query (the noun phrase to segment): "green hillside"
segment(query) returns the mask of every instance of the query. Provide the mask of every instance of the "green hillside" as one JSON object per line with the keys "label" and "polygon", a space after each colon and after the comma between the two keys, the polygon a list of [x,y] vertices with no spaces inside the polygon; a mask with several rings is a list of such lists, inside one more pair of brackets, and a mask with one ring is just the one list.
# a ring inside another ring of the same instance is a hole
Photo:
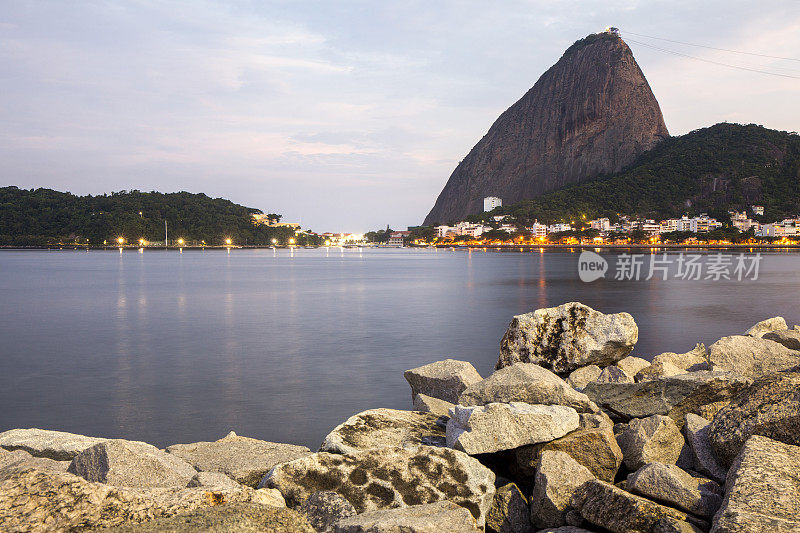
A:
{"label": "green hillside", "polygon": [[513,214],[523,219],[550,222],[575,220],[584,215],[588,219],[604,216],[614,217],[617,213],[660,219],[705,212],[726,220],[728,209],[743,209],[752,204],[765,206],[764,220],[771,221],[800,213],[800,136],[755,125],[741,125],[724,123],[694,131],[682,136],[669,138],[641,156],[627,169],[620,173],[549,193],[529,201],[503,208],[499,212]]}
{"label": "green hillside", "polygon": [[[187,243],[204,241],[210,245],[220,245],[229,237],[236,244],[267,245],[273,237],[284,243],[295,234],[292,229],[286,228],[271,228],[253,225],[252,214],[262,212],[222,199],[214,199],[202,194],[183,192],[166,194],[157,192],[126,191],[98,196],[79,196],[47,189],[26,190],[11,186],[0,188],[0,245],[13,245],[17,246],[71,243],[101,245],[106,241],[112,244],[120,235],[130,242],[136,242],[141,238],[154,242],[164,242],[165,219],[168,223],[170,241],[182,237]],[[298,244],[305,244],[306,237],[298,235]]]}

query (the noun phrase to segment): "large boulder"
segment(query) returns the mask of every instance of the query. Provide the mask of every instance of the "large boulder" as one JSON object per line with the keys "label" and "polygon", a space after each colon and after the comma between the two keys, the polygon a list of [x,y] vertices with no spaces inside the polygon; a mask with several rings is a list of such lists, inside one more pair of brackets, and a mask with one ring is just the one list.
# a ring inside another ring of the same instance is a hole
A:
{"label": "large boulder", "polygon": [[486,522],[486,533],[529,533],[533,531],[531,524],[529,503],[515,483],[509,483],[496,489],[492,505],[487,515]]}
{"label": "large boulder", "polygon": [[371,511],[340,520],[336,525],[335,533],[480,533],[473,518],[465,508],[448,501],[442,501],[433,503],[410,506],[406,507]]}
{"label": "large boulder", "polygon": [[790,349],[780,343],[762,338],[747,336],[729,336],[721,339],[710,346],[709,351],[709,360],[713,370],[732,371],[744,376],[755,377],[770,373],[789,369],[800,365],[800,351]]}
{"label": "large boulder", "polygon": [[487,405],[466,407],[457,405],[450,412],[451,417],[447,424],[447,446],[472,454],[481,454],[513,449],[525,445],[554,440],[578,428],[580,419],[576,411],[570,407],[554,405],[535,405],[517,402],[510,403],[491,403]]}
{"label": "large boulder", "polygon": [[7,451],[0,448],[0,480],[6,478],[15,473],[33,468],[43,471],[56,472],[66,472],[69,465],[68,461],[57,461],[42,457],[35,457],[28,453],[22,450]]}
{"label": "large boulder", "polygon": [[629,375],[619,367],[614,365],[611,365],[604,368],[601,373],[595,381],[598,383],[634,383],[634,377]]}
{"label": "large boulder", "polygon": [[420,393],[414,396],[413,401],[413,410],[427,413],[431,413],[437,416],[448,416],[448,412],[455,404]]}
{"label": "large boulder", "polygon": [[576,430],[560,438],[547,443],[524,446],[514,450],[516,465],[520,473],[525,476],[534,476],[541,454],[546,451],[560,451],[568,454],[579,464],[585,467],[597,478],[609,482],[613,482],[623,459],[623,454],[612,432],[610,427],[602,427]]}
{"label": "large boulder", "polygon": [[221,504],[240,503],[251,503],[263,506],[277,504],[274,495],[270,492],[242,486],[232,490],[210,491],[206,488],[140,489],[123,488],[88,481],[81,477],[68,473],[45,472],[32,469],[13,474],[0,483],[0,529],[5,531],[26,532],[87,530],[91,529],[118,526],[127,522],[139,522],[191,512],[197,509]]}
{"label": "large boulder", "polygon": [[596,479],[585,483],[578,488],[573,495],[571,503],[585,519],[614,533],[649,533],[654,532],[662,520],[694,523],[703,529],[707,529],[707,523],[686,513],[670,507],[659,504],[642,497],[634,495],[611,484]]}
{"label": "large boulder", "polygon": [[617,436],[617,440],[623,455],[623,461],[630,470],[636,470],[649,463],[656,462],[671,464],[676,464],[684,451],[685,441],[674,421],[669,417],[661,415],[654,415],[648,418],[632,420],[627,429]]}
{"label": "large boulder", "polygon": [[74,457],[68,468],[68,472],[78,475],[90,481],[99,482],[122,487],[130,487],[151,488],[186,487],[197,472],[190,464],[149,444],[122,440],[106,440],[83,451]]}
{"label": "large boulder", "polygon": [[646,381],[683,374],[686,372],[668,361],[661,361],[653,363],[647,367],[639,371],[635,376],[635,381],[639,382]]}
{"label": "large boulder", "polygon": [[467,386],[482,380],[482,378],[470,362],[447,359],[405,371],[404,376],[412,390],[412,398],[418,394],[423,394],[452,403],[457,403],[458,397]]}
{"label": "large boulder", "polygon": [[767,333],[778,330],[783,330],[788,329],[787,323],[783,317],[772,317],[774,318],[767,319],[757,323],[743,334],[747,336],[759,338]]}
{"label": "large boulder", "polygon": [[355,508],[345,499],[337,493],[330,491],[320,491],[312,494],[297,510],[304,515],[310,524],[314,527],[316,531],[327,533],[333,531],[336,523],[340,520],[357,514]]}
{"label": "large boulder", "polygon": [[566,453],[558,451],[543,451],[537,465],[533,493],[531,497],[531,521],[538,528],[566,526],[566,513],[571,510],[571,499],[574,492],[585,482],[595,479],[592,473],[585,467],[578,463]]}
{"label": "large boulder", "polygon": [[623,370],[629,376],[633,377],[641,370],[650,365],[650,362],[645,359],[633,356],[628,356],[616,362],[616,366]]}
{"label": "large boulder", "polygon": [[668,363],[672,366],[687,372],[692,372],[705,370],[709,370],[709,365],[707,357],[707,350],[704,344],[698,343],[693,349],[688,352],[679,354],[671,352],[667,352],[657,355],[652,359],[651,363]]}
{"label": "large boulder", "polygon": [[187,485],[187,487],[203,487],[212,490],[218,490],[238,488],[241,485],[223,473],[217,472],[198,472],[190,481]]}
{"label": "large boulder", "polygon": [[518,402],[545,405],[562,405],[574,408],[578,412],[596,413],[600,409],[584,394],[578,392],[553,372],[532,363],[516,363],[496,371],[489,377],[466,388],[458,398],[459,405],[472,406],[485,405],[491,403]]}
{"label": "large boulder", "polygon": [[722,489],[716,482],[703,478],[693,476],[676,466],[656,462],[645,465],[634,473],[628,476],[626,487],[628,491],[632,492],[694,514],[698,516],[711,518],[718,509],[722,500]]}
{"label": "large boulder", "polygon": [[686,423],[683,429],[686,440],[691,450],[692,454],[693,469],[698,472],[720,483],[724,483],[727,473],[726,468],[722,466],[716,457],[709,440],[710,422],[702,417],[690,413],[686,415]]}
{"label": "large boulder", "polygon": [[583,389],[587,384],[596,380],[602,372],[602,369],[596,365],[588,365],[579,368],[570,373],[566,380],[569,385],[579,391]]}
{"label": "large boulder", "polygon": [[769,332],[763,335],[763,339],[777,342],[788,348],[796,351],[800,351],[800,329],[793,329],[791,330],[788,329],[784,330],[780,330]]}
{"label": "large boulder", "polygon": [[388,446],[402,446],[423,444],[445,446],[445,430],[435,423],[440,416],[429,413],[380,408],[364,411],[351,417],[331,431],[325,438],[319,449],[320,452],[343,453],[351,453],[365,449]]}
{"label": "large boulder", "polygon": [[800,447],[786,444],[761,436],[751,436],[731,465],[726,484],[725,496],[720,509],[714,518],[712,533],[735,533],[792,532],[800,531]]}
{"label": "large boulder", "polygon": [[760,435],[792,445],[800,445],[800,372],[783,372],[765,376],[755,381],[751,387],[739,395],[716,415],[711,423],[709,434],[709,438],[716,455],[723,464],[730,465],[746,441],[753,435]]}
{"label": "large boulder", "polygon": [[0,433],[0,447],[10,451],[17,450],[23,450],[36,457],[42,457],[60,461],[69,461],[82,451],[106,440],[102,438],[90,437],[64,432],[32,428],[28,429],[13,429]]}
{"label": "large boulder", "polygon": [[572,302],[551,308],[539,309],[531,313],[514,316],[501,342],[500,354],[496,367],[501,368],[519,362],[535,363],[561,375],[566,375],[580,367],[592,364],[603,366],[610,365],[629,355],[638,339],[638,329],[632,316],[628,313],[604,314],[578,302]]}
{"label": "large boulder", "polygon": [[305,457],[277,465],[265,476],[259,487],[277,488],[283,495],[289,507],[297,507],[315,492],[323,490],[336,492],[352,504],[359,513],[368,511],[450,500],[468,509],[482,527],[486,516],[493,499],[495,474],[477,460],[458,450],[425,446],[401,448],[383,447],[347,454],[315,453]]}
{"label": "large boulder", "polygon": [[312,453],[307,447],[265,441],[239,436],[232,432],[223,438],[212,442],[200,442],[189,444],[175,444],[166,448],[167,452],[189,463],[197,470],[204,472],[222,472],[237,482],[254,488],[267,472],[276,464],[298,458]]}

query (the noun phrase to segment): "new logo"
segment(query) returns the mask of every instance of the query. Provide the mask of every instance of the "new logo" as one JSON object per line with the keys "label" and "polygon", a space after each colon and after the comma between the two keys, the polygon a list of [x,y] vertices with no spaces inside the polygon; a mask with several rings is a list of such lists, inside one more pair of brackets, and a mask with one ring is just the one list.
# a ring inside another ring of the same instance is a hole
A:
{"label": "new logo", "polygon": [[603,257],[596,253],[591,251],[583,251],[580,255],[578,263],[578,273],[582,282],[591,282],[604,277],[608,269],[608,262]]}

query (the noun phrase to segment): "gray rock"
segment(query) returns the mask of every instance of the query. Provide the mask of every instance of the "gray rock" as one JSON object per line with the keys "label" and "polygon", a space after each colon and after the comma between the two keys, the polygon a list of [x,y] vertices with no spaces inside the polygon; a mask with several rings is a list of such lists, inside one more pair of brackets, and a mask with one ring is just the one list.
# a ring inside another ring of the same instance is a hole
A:
{"label": "gray rock", "polygon": [[601,375],[602,369],[596,365],[588,365],[579,368],[570,373],[566,381],[570,385],[577,390],[580,391],[589,383],[596,380]]}
{"label": "gray rock", "polygon": [[413,410],[416,411],[430,413],[439,416],[448,416],[448,412],[455,404],[423,394],[416,394],[413,399]]}
{"label": "gray rock", "polygon": [[566,524],[566,514],[571,508],[571,499],[574,492],[585,482],[594,479],[593,474],[585,467],[577,463],[574,459],[564,452],[547,450],[542,453],[537,466],[533,493],[531,497],[531,520],[537,528],[552,527],[558,527]]}
{"label": "gray rock", "polygon": [[712,517],[719,507],[722,500],[722,490],[718,484],[713,481],[703,478],[696,478],[674,465],[669,465],[661,463],[649,463],[627,477],[627,490],[640,495],[686,511],[702,517]]}
{"label": "gray rock", "polygon": [[538,531],[535,533],[594,533],[589,530],[574,526],[562,526],[555,528],[546,528]]}
{"label": "gray rock", "polygon": [[332,430],[324,440],[318,451],[336,453],[352,453],[357,451],[376,447],[417,445],[421,444],[445,446],[445,431],[435,423],[439,417],[435,414],[382,408],[364,411],[353,416]]}
{"label": "gray rock", "polygon": [[580,420],[579,423],[579,427],[583,429],[587,429],[604,428],[609,430],[613,430],[614,422],[602,411],[596,414],[590,413],[579,413]]}
{"label": "gray rock", "polygon": [[339,520],[357,515],[356,509],[346,499],[334,492],[330,491],[321,491],[313,493],[297,510],[304,515],[308,521],[318,532],[327,533],[333,531],[336,524]]}
{"label": "gray rock", "polygon": [[707,355],[707,350],[704,344],[698,343],[691,351],[681,354],[668,352],[657,355],[652,359],[651,363],[668,363],[675,367],[688,372],[710,370]]}
{"label": "gray rock", "polygon": [[479,532],[471,515],[466,509],[448,501],[434,503],[367,512],[341,520],[336,524],[335,533],[460,533]]}
{"label": "gray rock", "polygon": [[657,521],[651,533],[704,533],[704,530],[692,524],[670,518],[663,518]]}
{"label": "gray rock", "polygon": [[628,429],[616,437],[623,455],[623,461],[630,470],[637,470],[648,463],[657,462],[669,464],[675,464],[681,455],[685,442],[676,424],[671,418],[661,415],[655,415],[642,419],[635,419],[630,422]]}
{"label": "gray rock", "polygon": [[554,440],[579,427],[579,417],[576,411],[570,407],[553,405],[535,405],[517,402],[511,403],[492,403],[485,406],[473,406],[467,407],[456,405],[450,412],[450,419],[447,424],[447,446],[472,454],[480,454],[508,450],[529,444]]}
{"label": "gray rock", "polygon": [[254,488],[263,477],[274,465],[301,457],[312,453],[307,447],[265,441],[239,436],[232,432],[225,437],[213,442],[200,442],[189,444],[176,444],[165,448],[168,453],[187,462],[199,471],[223,473],[237,482]]}
{"label": "gray rock", "polygon": [[800,445],[800,372],[783,372],[765,376],[755,381],[749,389],[743,392],[717,414],[711,423],[709,431],[709,439],[717,457],[723,465],[729,465],[749,438],[753,435],[760,435],[789,444]]}
{"label": "gray rock", "polygon": [[0,480],[4,479],[15,473],[27,470],[33,468],[43,471],[50,472],[66,472],[70,462],[64,461],[57,461],[42,457],[35,457],[28,453],[22,450],[8,451],[0,448]]}
{"label": "gray rock", "polygon": [[571,501],[573,507],[579,510],[582,516],[591,523],[604,528],[614,533],[652,533],[661,519],[669,519],[677,521],[689,521],[703,529],[707,529],[707,523],[688,514],[673,508],[661,505],[639,496],[634,495],[611,484],[597,480],[585,482],[576,490]]}
{"label": "gray rock", "polygon": [[683,374],[687,373],[671,363],[667,361],[661,361],[659,362],[655,362],[638,372],[635,376],[635,381],[639,382],[646,381]]}
{"label": "gray rock", "polygon": [[620,368],[617,366],[612,365],[604,368],[601,373],[595,381],[597,383],[634,383],[634,377],[630,376]]}
{"label": "gray rock", "polygon": [[123,487],[155,488],[186,487],[197,471],[189,464],[181,459],[158,449],[148,444],[122,440],[106,440],[83,451],[74,457],[68,468],[68,472],[78,475],[88,480]]}
{"label": "gray rock", "polygon": [[501,368],[519,362],[535,363],[561,375],[566,375],[580,367],[592,364],[603,366],[613,364],[629,354],[638,340],[638,329],[632,316],[627,313],[604,314],[578,302],[570,302],[557,307],[536,310],[531,313],[515,316],[511,322],[501,342],[500,354],[496,368]]}
{"label": "gray rock", "polygon": [[275,466],[265,477],[259,486],[279,489],[291,508],[299,506],[312,494],[321,490],[334,491],[349,501],[360,514],[368,511],[450,500],[468,509],[482,527],[495,492],[495,475],[477,460],[462,452],[446,448],[421,446],[417,448],[377,448],[349,454],[333,454],[321,452]]}
{"label": "gray rock", "polygon": [[729,336],[721,339],[710,346],[709,351],[709,360],[714,370],[733,371],[741,375],[749,377],[756,377],[770,373],[789,369],[800,365],[800,351],[792,350],[777,342],[761,338],[746,336]]}
{"label": "gray rock", "polygon": [[773,317],[759,322],[750,328],[744,335],[754,337],[760,337],[769,332],[788,329],[787,323],[783,317]]}
{"label": "gray rock", "polygon": [[521,447],[514,450],[518,471],[525,476],[534,476],[539,459],[544,451],[560,451],[568,454],[579,464],[587,468],[597,478],[606,481],[613,482],[623,459],[623,454],[610,428],[597,428],[593,429],[579,429],[570,433],[565,436],[547,443]]}
{"label": "gray rock", "polygon": [[780,330],[769,332],[763,335],[762,339],[775,341],[792,350],[800,351],[800,330],[796,329],[788,330]]}
{"label": "gray rock", "polygon": [[418,394],[423,394],[455,404],[462,391],[468,386],[483,379],[469,362],[447,359],[405,371],[404,376],[412,389],[412,398]]}
{"label": "gray rock", "polygon": [[43,457],[59,461],[69,461],[79,453],[88,448],[106,440],[101,438],[90,437],[64,432],[31,428],[29,429],[13,429],[0,433],[0,447],[10,451],[17,450],[23,450],[36,457]]}
{"label": "gray rock", "polygon": [[515,483],[509,483],[496,490],[493,502],[486,519],[486,533],[529,533],[533,531],[531,524],[529,505],[527,500]]}
{"label": "gray rock", "polygon": [[219,472],[197,472],[187,485],[187,487],[204,487],[210,490],[215,490],[234,489],[240,487],[241,485],[226,475]]}
{"label": "gray rock", "polygon": [[276,505],[275,495],[270,492],[242,486],[234,490],[210,491],[206,488],[140,489],[121,488],[89,481],[69,473],[46,472],[30,469],[12,475],[0,482],[0,529],[17,532],[50,531],[72,531],[119,526],[125,523],[141,522],[191,512],[198,509],[221,504],[252,503],[261,506]]}
{"label": "gray rock", "polygon": [[686,440],[692,452],[693,464],[694,470],[709,477],[714,480],[720,483],[724,483],[728,471],[721,465],[712,449],[709,438],[710,422],[702,417],[690,413],[686,415],[686,423],[683,429]]}
{"label": "gray rock", "polygon": [[627,375],[633,377],[641,370],[650,365],[650,362],[645,359],[633,356],[628,356],[616,362],[616,366],[623,370]]}
{"label": "gray rock", "polygon": [[800,447],[786,444],[761,436],[751,436],[735,459],[728,474],[722,506],[714,518],[712,533],[748,533],[777,532],[784,533],[800,531],[800,454]]}
{"label": "gray rock", "polygon": [[595,413],[599,411],[598,407],[582,393],[578,392],[558,376],[546,369],[531,363],[517,363],[497,370],[489,377],[468,387],[459,397],[458,404],[468,406],[475,406],[495,403],[520,402],[543,405],[562,405],[570,407],[579,412]]}

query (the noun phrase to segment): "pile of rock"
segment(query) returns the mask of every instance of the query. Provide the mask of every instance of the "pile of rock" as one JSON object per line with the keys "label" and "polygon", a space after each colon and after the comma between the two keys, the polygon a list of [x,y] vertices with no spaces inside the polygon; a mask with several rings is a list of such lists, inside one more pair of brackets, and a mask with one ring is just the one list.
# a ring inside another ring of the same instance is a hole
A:
{"label": "pile of rock", "polygon": [[495,373],[483,379],[470,363],[447,359],[404,372],[411,389],[413,410],[373,409],[356,414],[331,430],[316,453],[305,448],[229,435],[215,442],[174,445],[162,450],[141,442],[100,439],[43,430],[13,430],[0,434],[0,529],[19,531],[106,529],[119,531],[277,531],[449,533],[485,530],[499,533],[546,532],[743,532],[800,530],[800,333],[778,318],[759,323],[744,335],[723,338],[706,349],[702,344],[686,354],[666,353],[647,359],[630,356],[639,335],[636,324],[628,313],[605,315],[577,302],[514,317],[503,339]]}

